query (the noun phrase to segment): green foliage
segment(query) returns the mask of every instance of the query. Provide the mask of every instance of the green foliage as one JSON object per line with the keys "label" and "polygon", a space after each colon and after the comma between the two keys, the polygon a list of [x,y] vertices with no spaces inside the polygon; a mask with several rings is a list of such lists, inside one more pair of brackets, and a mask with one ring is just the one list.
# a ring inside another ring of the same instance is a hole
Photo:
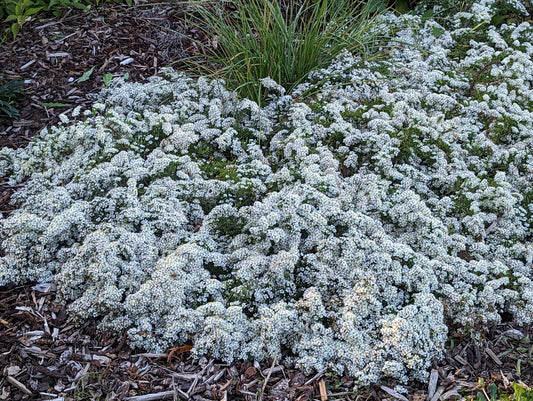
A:
{"label": "green foliage", "polygon": [[84,82],[88,80],[90,80],[89,79],[93,72],[95,67],[93,66],[92,68],[87,71],[84,72],[80,78],[78,78],[77,82],[82,83],[80,82]]}
{"label": "green foliage", "polygon": [[14,39],[23,25],[41,12],[50,12],[56,16],[61,15],[64,10],[73,7],[87,10],[91,7],[83,4],[76,0],[0,0],[0,19],[3,19],[3,23],[7,23],[11,25],[5,29],[5,33],[11,33]]}
{"label": "green foliage", "polygon": [[519,384],[515,383],[513,383],[513,391],[514,389],[513,401],[533,401],[533,390],[529,388]]}
{"label": "green foliage", "polygon": [[74,391],[74,399],[77,401],[96,401],[94,400],[106,401],[109,399],[107,395],[104,397],[99,389],[104,385],[105,379],[102,373],[98,372],[88,372],[87,374],[83,375],[80,379],[76,384]]}
{"label": "green foliage", "polygon": [[103,81],[105,86],[108,87],[109,84],[113,78],[113,74],[109,73],[107,73],[103,75]]}
{"label": "green foliage", "polygon": [[17,118],[19,114],[17,109],[13,105],[19,97],[20,98],[23,92],[23,81],[19,80],[15,80],[7,81],[0,76],[0,122],[3,117],[13,118]]}
{"label": "green foliage", "polygon": [[[43,13],[51,13],[54,17],[59,17],[67,10],[74,8],[80,9],[86,11],[90,9],[92,4],[99,5],[102,0],[0,0],[0,23],[9,25],[5,28],[4,32],[11,35],[15,38],[24,24],[34,18]],[[104,0],[108,2],[124,3],[131,5],[133,0]]]}
{"label": "green foliage", "polygon": [[478,387],[483,390],[465,398],[466,400],[475,401],[533,401],[533,390],[520,382],[519,383],[513,382],[512,385],[512,394],[510,386],[504,389],[499,387],[494,383],[487,386],[486,385],[483,379],[479,379]]}
{"label": "green foliage", "polygon": [[381,11],[376,1],[306,0],[286,2],[286,4],[279,0],[231,0],[215,4],[204,0],[192,0],[190,15],[194,25],[211,40],[212,48],[207,55],[189,59],[199,75],[210,75],[225,79],[228,85],[242,96],[260,102],[267,98],[268,90],[259,81],[264,78],[270,77],[285,88],[289,93],[308,76],[312,70],[328,66],[334,58],[346,49],[364,56],[370,52],[376,43],[376,36],[368,32],[375,24],[374,16]]}

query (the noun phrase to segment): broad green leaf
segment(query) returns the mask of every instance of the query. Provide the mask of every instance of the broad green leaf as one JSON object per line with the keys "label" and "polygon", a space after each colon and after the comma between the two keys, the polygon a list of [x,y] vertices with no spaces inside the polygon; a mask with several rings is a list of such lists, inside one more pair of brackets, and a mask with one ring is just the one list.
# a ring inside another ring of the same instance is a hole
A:
{"label": "broad green leaf", "polygon": [[436,38],[439,38],[445,31],[444,29],[437,27],[433,26],[435,27],[432,27],[433,33]]}
{"label": "broad green leaf", "polygon": [[20,26],[16,23],[15,23],[11,25],[11,31],[12,33],[15,38],[18,33],[20,29]]}
{"label": "broad green leaf", "polygon": [[491,383],[488,388],[489,390],[490,401],[498,401],[499,397],[498,396],[498,388],[496,384],[495,383]]}
{"label": "broad green leaf", "polygon": [[87,11],[90,9],[90,5],[85,5],[77,2],[73,2],[73,3],[69,4],[74,7],[82,10]]}
{"label": "broad green leaf", "polygon": [[499,26],[505,22],[506,21],[506,17],[507,16],[498,14],[499,15],[494,15],[491,20],[491,25]]}
{"label": "broad green leaf", "polygon": [[105,86],[107,87],[109,83],[110,83],[113,78],[113,74],[109,73],[107,73],[103,75],[103,81]]}
{"label": "broad green leaf", "polygon": [[407,0],[396,0],[395,5],[395,9],[397,12],[402,14],[408,12],[409,10],[409,5]]}
{"label": "broad green leaf", "polygon": [[533,401],[533,390],[525,386],[521,383],[520,384],[516,383],[513,383],[513,388],[514,392],[513,401]]}
{"label": "broad green leaf", "polygon": [[87,81],[90,77],[93,72],[95,67],[93,66],[91,69],[83,73],[83,75],[76,81],[79,82],[79,83]]}
{"label": "broad green leaf", "polygon": [[125,80],[129,79],[129,72],[126,72],[123,77],[124,81]]}
{"label": "broad green leaf", "polygon": [[432,18],[433,16],[433,10],[429,9],[430,10],[425,11],[421,18],[421,20],[423,23],[428,20]]}
{"label": "broad green leaf", "polygon": [[42,9],[41,7],[35,7],[27,10],[26,11],[24,15],[27,16],[38,14]]}

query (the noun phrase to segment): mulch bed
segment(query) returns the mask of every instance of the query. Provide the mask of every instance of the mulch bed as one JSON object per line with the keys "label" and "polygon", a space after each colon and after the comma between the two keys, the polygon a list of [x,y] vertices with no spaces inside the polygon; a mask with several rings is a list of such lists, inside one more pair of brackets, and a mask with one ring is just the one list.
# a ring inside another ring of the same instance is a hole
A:
{"label": "mulch bed", "polygon": [[[91,103],[86,95],[97,93],[104,87],[102,76],[107,73],[122,77],[127,73],[132,81],[144,82],[160,68],[189,56],[194,50],[190,41],[185,40],[186,27],[182,16],[183,4],[178,2],[172,5],[141,3],[136,6],[104,5],[87,13],[72,8],[60,18],[31,21],[25,24],[16,38],[2,45],[0,55],[3,78],[24,80],[24,97],[17,105],[21,116],[15,121],[5,120],[0,122],[0,146],[22,147],[44,127],[57,124],[59,114],[66,112],[79,105],[88,109]],[[88,80],[79,82],[81,75],[95,67]],[[70,105],[62,107],[53,107],[53,103]]]}
{"label": "mulch bed", "polygon": [[[331,400],[350,400],[358,397],[362,400],[402,399],[400,394],[393,392],[394,382],[377,383],[363,391],[353,392],[353,380],[347,375],[337,375],[322,371],[308,374],[271,360],[261,362],[241,361],[230,365],[203,357],[198,360],[192,359],[189,344],[178,344],[161,354],[146,353],[141,350],[132,350],[127,346],[125,333],[116,333],[98,329],[98,319],[78,322],[68,314],[65,305],[56,301],[54,284],[33,284],[0,288],[0,400],[119,400],[142,401],[171,399],[190,400]],[[428,399],[456,399],[462,394],[487,393],[487,385],[495,382],[501,391],[510,391],[510,381],[531,383],[533,378],[531,355],[533,344],[530,340],[533,330],[503,325],[491,329],[482,345],[467,339],[454,339],[455,347],[450,344],[444,358],[434,363],[429,384],[415,382],[406,386],[408,399],[421,401]]]}
{"label": "mulch bed", "polygon": [[[204,358],[193,360],[188,344],[179,344],[159,355],[128,349],[125,335],[98,329],[97,319],[77,323],[67,312],[67,307],[56,299],[54,284],[32,284],[0,287],[0,400],[206,400],[361,400],[404,399],[419,400],[456,399],[467,394],[489,398],[487,385],[494,382],[502,392],[512,393],[510,382],[533,383],[533,330],[510,323],[488,328],[484,342],[477,343],[468,338],[451,337],[444,359],[433,363],[429,383],[412,383],[405,387],[409,393],[403,396],[393,391],[394,382],[376,383],[357,393],[353,393],[353,382],[348,375],[337,375],[326,372],[305,373],[271,360],[261,362],[243,361],[230,365]],[[185,37],[208,41],[184,23],[182,2],[169,4],[141,2],[131,7],[109,4],[87,13],[71,10],[62,17],[31,21],[25,25],[15,40],[8,41],[0,47],[0,63],[5,78],[25,80],[24,97],[17,105],[21,116],[17,119],[0,121],[0,146],[21,147],[44,128],[57,124],[59,114],[79,105],[89,109],[92,101],[86,96],[97,93],[104,86],[102,76],[107,73],[122,77],[128,72],[130,80],[144,82],[161,67],[172,63],[179,67],[182,59],[202,51]],[[0,178],[0,210],[6,218],[10,213],[9,198],[16,189]],[[88,80],[79,83],[79,77],[94,67]],[[63,107],[53,107],[53,103],[69,104]]]}

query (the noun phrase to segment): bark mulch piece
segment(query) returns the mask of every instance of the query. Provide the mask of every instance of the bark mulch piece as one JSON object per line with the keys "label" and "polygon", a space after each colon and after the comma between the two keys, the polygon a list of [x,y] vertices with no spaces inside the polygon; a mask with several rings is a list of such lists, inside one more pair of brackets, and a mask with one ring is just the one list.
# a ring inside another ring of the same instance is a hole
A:
{"label": "bark mulch piece", "polygon": [[[245,361],[229,365],[204,358],[192,359],[189,344],[179,344],[163,353],[155,354],[129,349],[124,334],[98,329],[99,319],[77,322],[67,311],[67,307],[56,299],[55,284],[33,284],[0,287],[0,400],[128,400],[133,401],[166,400],[378,400],[386,399],[417,400],[457,399],[459,394],[487,397],[487,385],[495,383],[501,391],[510,393],[510,382],[533,383],[533,333],[529,327],[519,327],[511,323],[488,328],[484,341],[477,343],[468,338],[452,338],[444,358],[433,365],[428,383],[413,382],[406,386],[407,394],[396,393],[394,381],[375,384],[362,391],[353,393],[353,380],[347,375],[338,375],[323,371],[309,375],[273,360],[261,362]],[[90,108],[91,100],[86,97],[103,89],[103,75],[109,73],[119,77],[127,73],[132,81],[143,82],[161,67],[181,60],[200,51],[184,37],[198,35],[183,22],[183,2],[151,3],[145,1],[133,6],[107,4],[87,13],[73,9],[60,18],[32,21],[24,25],[16,40],[5,43],[0,49],[0,62],[4,78],[25,80],[24,97],[17,105],[21,115],[17,120],[0,120],[0,146],[21,147],[44,128],[57,124],[59,114],[75,107]],[[13,187],[0,177],[0,211],[6,217],[13,209],[9,202],[11,196],[23,183]],[[86,81],[79,78],[92,69],[92,73]]]}

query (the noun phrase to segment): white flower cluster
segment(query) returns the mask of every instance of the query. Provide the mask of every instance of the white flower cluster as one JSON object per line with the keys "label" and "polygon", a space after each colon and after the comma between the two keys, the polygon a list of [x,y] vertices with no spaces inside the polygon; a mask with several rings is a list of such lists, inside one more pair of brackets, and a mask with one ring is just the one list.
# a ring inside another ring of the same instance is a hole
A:
{"label": "white flower cluster", "polygon": [[449,323],[475,335],[484,325],[510,313],[518,323],[533,323],[533,52],[531,23],[490,25],[495,2],[483,0],[456,17],[449,31],[433,19],[386,14],[382,28],[398,42],[387,58],[367,63],[345,52],[329,68],[315,72],[290,96],[268,77],[261,83],[275,94],[265,107],[237,98],[219,82],[192,79],[167,69],[147,84],[116,82],[102,92],[92,110],[83,113],[84,119],[46,130],[25,149],[0,149],[0,173],[14,183],[28,181],[12,200],[19,208],[0,222],[3,255],[0,259],[0,284],[55,280],[62,298],[72,301],[70,311],[82,317],[103,316],[105,326],[127,331],[132,346],[159,351],[178,341],[193,340],[196,355],[209,354],[220,359],[283,357],[307,370],[327,368],[351,373],[361,386],[388,376],[403,380],[425,377],[428,366],[442,351]]}

